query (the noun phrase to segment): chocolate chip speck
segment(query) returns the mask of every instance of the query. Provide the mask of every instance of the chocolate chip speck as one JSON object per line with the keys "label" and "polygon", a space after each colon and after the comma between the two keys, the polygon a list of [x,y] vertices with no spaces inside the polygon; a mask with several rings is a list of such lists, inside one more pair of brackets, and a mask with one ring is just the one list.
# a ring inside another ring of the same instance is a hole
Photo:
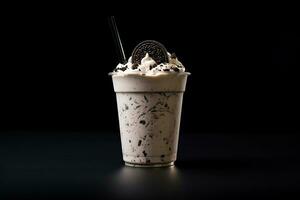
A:
{"label": "chocolate chip speck", "polygon": [[125,110],[129,110],[127,109],[129,108],[127,104],[125,104]]}
{"label": "chocolate chip speck", "polygon": [[122,67],[117,69],[118,70],[124,71],[127,70],[127,66]]}
{"label": "chocolate chip speck", "polygon": [[130,96],[129,101],[132,100],[132,96],[131,98]]}
{"label": "chocolate chip speck", "polygon": [[141,107],[141,105],[138,105],[138,107],[137,105],[135,109],[139,109],[137,108]]}
{"label": "chocolate chip speck", "polygon": [[145,125],[146,123],[146,121],[144,120],[140,120],[140,124],[141,124]]}
{"label": "chocolate chip speck", "polygon": [[148,127],[150,123],[148,122],[145,127]]}
{"label": "chocolate chip speck", "polygon": [[140,146],[142,142],[140,139],[138,142],[138,146]]}
{"label": "chocolate chip speck", "polygon": [[150,160],[146,160],[146,163],[150,163],[151,161]]}
{"label": "chocolate chip speck", "polygon": [[171,68],[176,72],[179,72],[179,69],[176,67]]}
{"label": "chocolate chip speck", "polygon": [[148,102],[148,100],[146,96],[144,96],[145,101]]}
{"label": "chocolate chip speck", "polygon": [[171,151],[171,147],[169,147],[169,151]]}
{"label": "chocolate chip speck", "polygon": [[150,66],[150,70],[156,67],[158,65],[156,64]]}
{"label": "chocolate chip speck", "polygon": [[129,140],[129,143],[131,143],[131,140]]}
{"label": "chocolate chip speck", "polygon": [[137,69],[138,65],[137,63],[133,63],[132,68],[133,69]]}
{"label": "chocolate chip speck", "polygon": [[163,69],[163,71],[170,71],[170,69]]}
{"label": "chocolate chip speck", "polygon": [[142,152],[144,156],[147,156],[147,153],[144,151]]}
{"label": "chocolate chip speck", "polygon": [[164,158],[166,156],[163,154],[159,157]]}

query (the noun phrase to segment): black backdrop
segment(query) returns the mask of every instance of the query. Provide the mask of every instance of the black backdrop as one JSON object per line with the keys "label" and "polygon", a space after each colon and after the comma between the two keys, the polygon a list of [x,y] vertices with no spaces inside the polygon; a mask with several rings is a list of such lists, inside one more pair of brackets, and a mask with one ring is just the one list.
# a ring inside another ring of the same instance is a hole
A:
{"label": "black backdrop", "polygon": [[[181,130],[185,132],[265,132],[269,133],[280,132],[299,132],[299,93],[297,68],[299,64],[299,34],[293,30],[275,29],[262,23],[255,23],[248,21],[234,21],[224,18],[206,20],[198,17],[168,17],[164,19],[145,16],[139,20],[128,16],[116,16],[117,22],[127,58],[136,44],[143,40],[150,39],[158,40],[165,45],[170,52],[175,52],[186,68],[192,74],[189,78],[184,99]],[[86,130],[112,132],[118,132],[116,102],[111,79],[107,74],[119,63],[107,21],[107,17],[75,17],[67,15],[61,15],[24,17],[9,23],[5,31],[5,50],[1,76],[1,131],[14,130]]]}

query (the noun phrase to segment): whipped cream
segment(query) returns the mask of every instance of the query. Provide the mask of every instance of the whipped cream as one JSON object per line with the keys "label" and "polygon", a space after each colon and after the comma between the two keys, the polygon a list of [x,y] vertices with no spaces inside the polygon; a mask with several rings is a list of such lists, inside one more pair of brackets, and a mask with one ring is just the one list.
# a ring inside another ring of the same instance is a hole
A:
{"label": "whipped cream", "polygon": [[155,75],[163,73],[172,73],[185,72],[185,68],[175,55],[176,54],[172,54],[168,53],[169,62],[167,63],[162,63],[158,64],[150,57],[148,53],[146,53],[145,57],[141,60],[141,64],[137,65],[137,64],[132,63],[132,59],[131,57],[129,58],[127,63],[125,64],[118,64],[113,73],[114,74],[136,74],[151,75]]}

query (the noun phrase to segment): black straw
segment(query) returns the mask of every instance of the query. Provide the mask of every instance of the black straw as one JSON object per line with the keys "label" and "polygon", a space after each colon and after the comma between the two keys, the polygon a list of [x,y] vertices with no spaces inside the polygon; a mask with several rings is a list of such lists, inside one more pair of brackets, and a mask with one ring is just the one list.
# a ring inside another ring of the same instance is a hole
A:
{"label": "black straw", "polygon": [[126,63],[126,58],[123,48],[122,44],[117,27],[114,16],[110,16],[109,21],[110,26],[115,43],[117,53],[118,53],[120,61],[120,63]]}

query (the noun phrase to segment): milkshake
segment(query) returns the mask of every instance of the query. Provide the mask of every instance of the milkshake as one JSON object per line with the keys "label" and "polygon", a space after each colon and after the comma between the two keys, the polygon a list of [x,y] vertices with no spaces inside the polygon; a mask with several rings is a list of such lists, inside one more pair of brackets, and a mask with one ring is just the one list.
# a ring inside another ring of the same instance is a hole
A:
{"label": "milkshake", "polygon": [[176,159],[178,143],[181,111],[183,94],[189,73],[185,72],[185,68],[178,60],[175,54],[171,54],[167,52],[163,45],[155,41],[144,41],[137,46],[126,64],[119,64],[111,74],[113,81],[114,89],[117,99],[120,133],[123,156],[126,165],[140,167],[151,167],[168,166],[173,165]]}

